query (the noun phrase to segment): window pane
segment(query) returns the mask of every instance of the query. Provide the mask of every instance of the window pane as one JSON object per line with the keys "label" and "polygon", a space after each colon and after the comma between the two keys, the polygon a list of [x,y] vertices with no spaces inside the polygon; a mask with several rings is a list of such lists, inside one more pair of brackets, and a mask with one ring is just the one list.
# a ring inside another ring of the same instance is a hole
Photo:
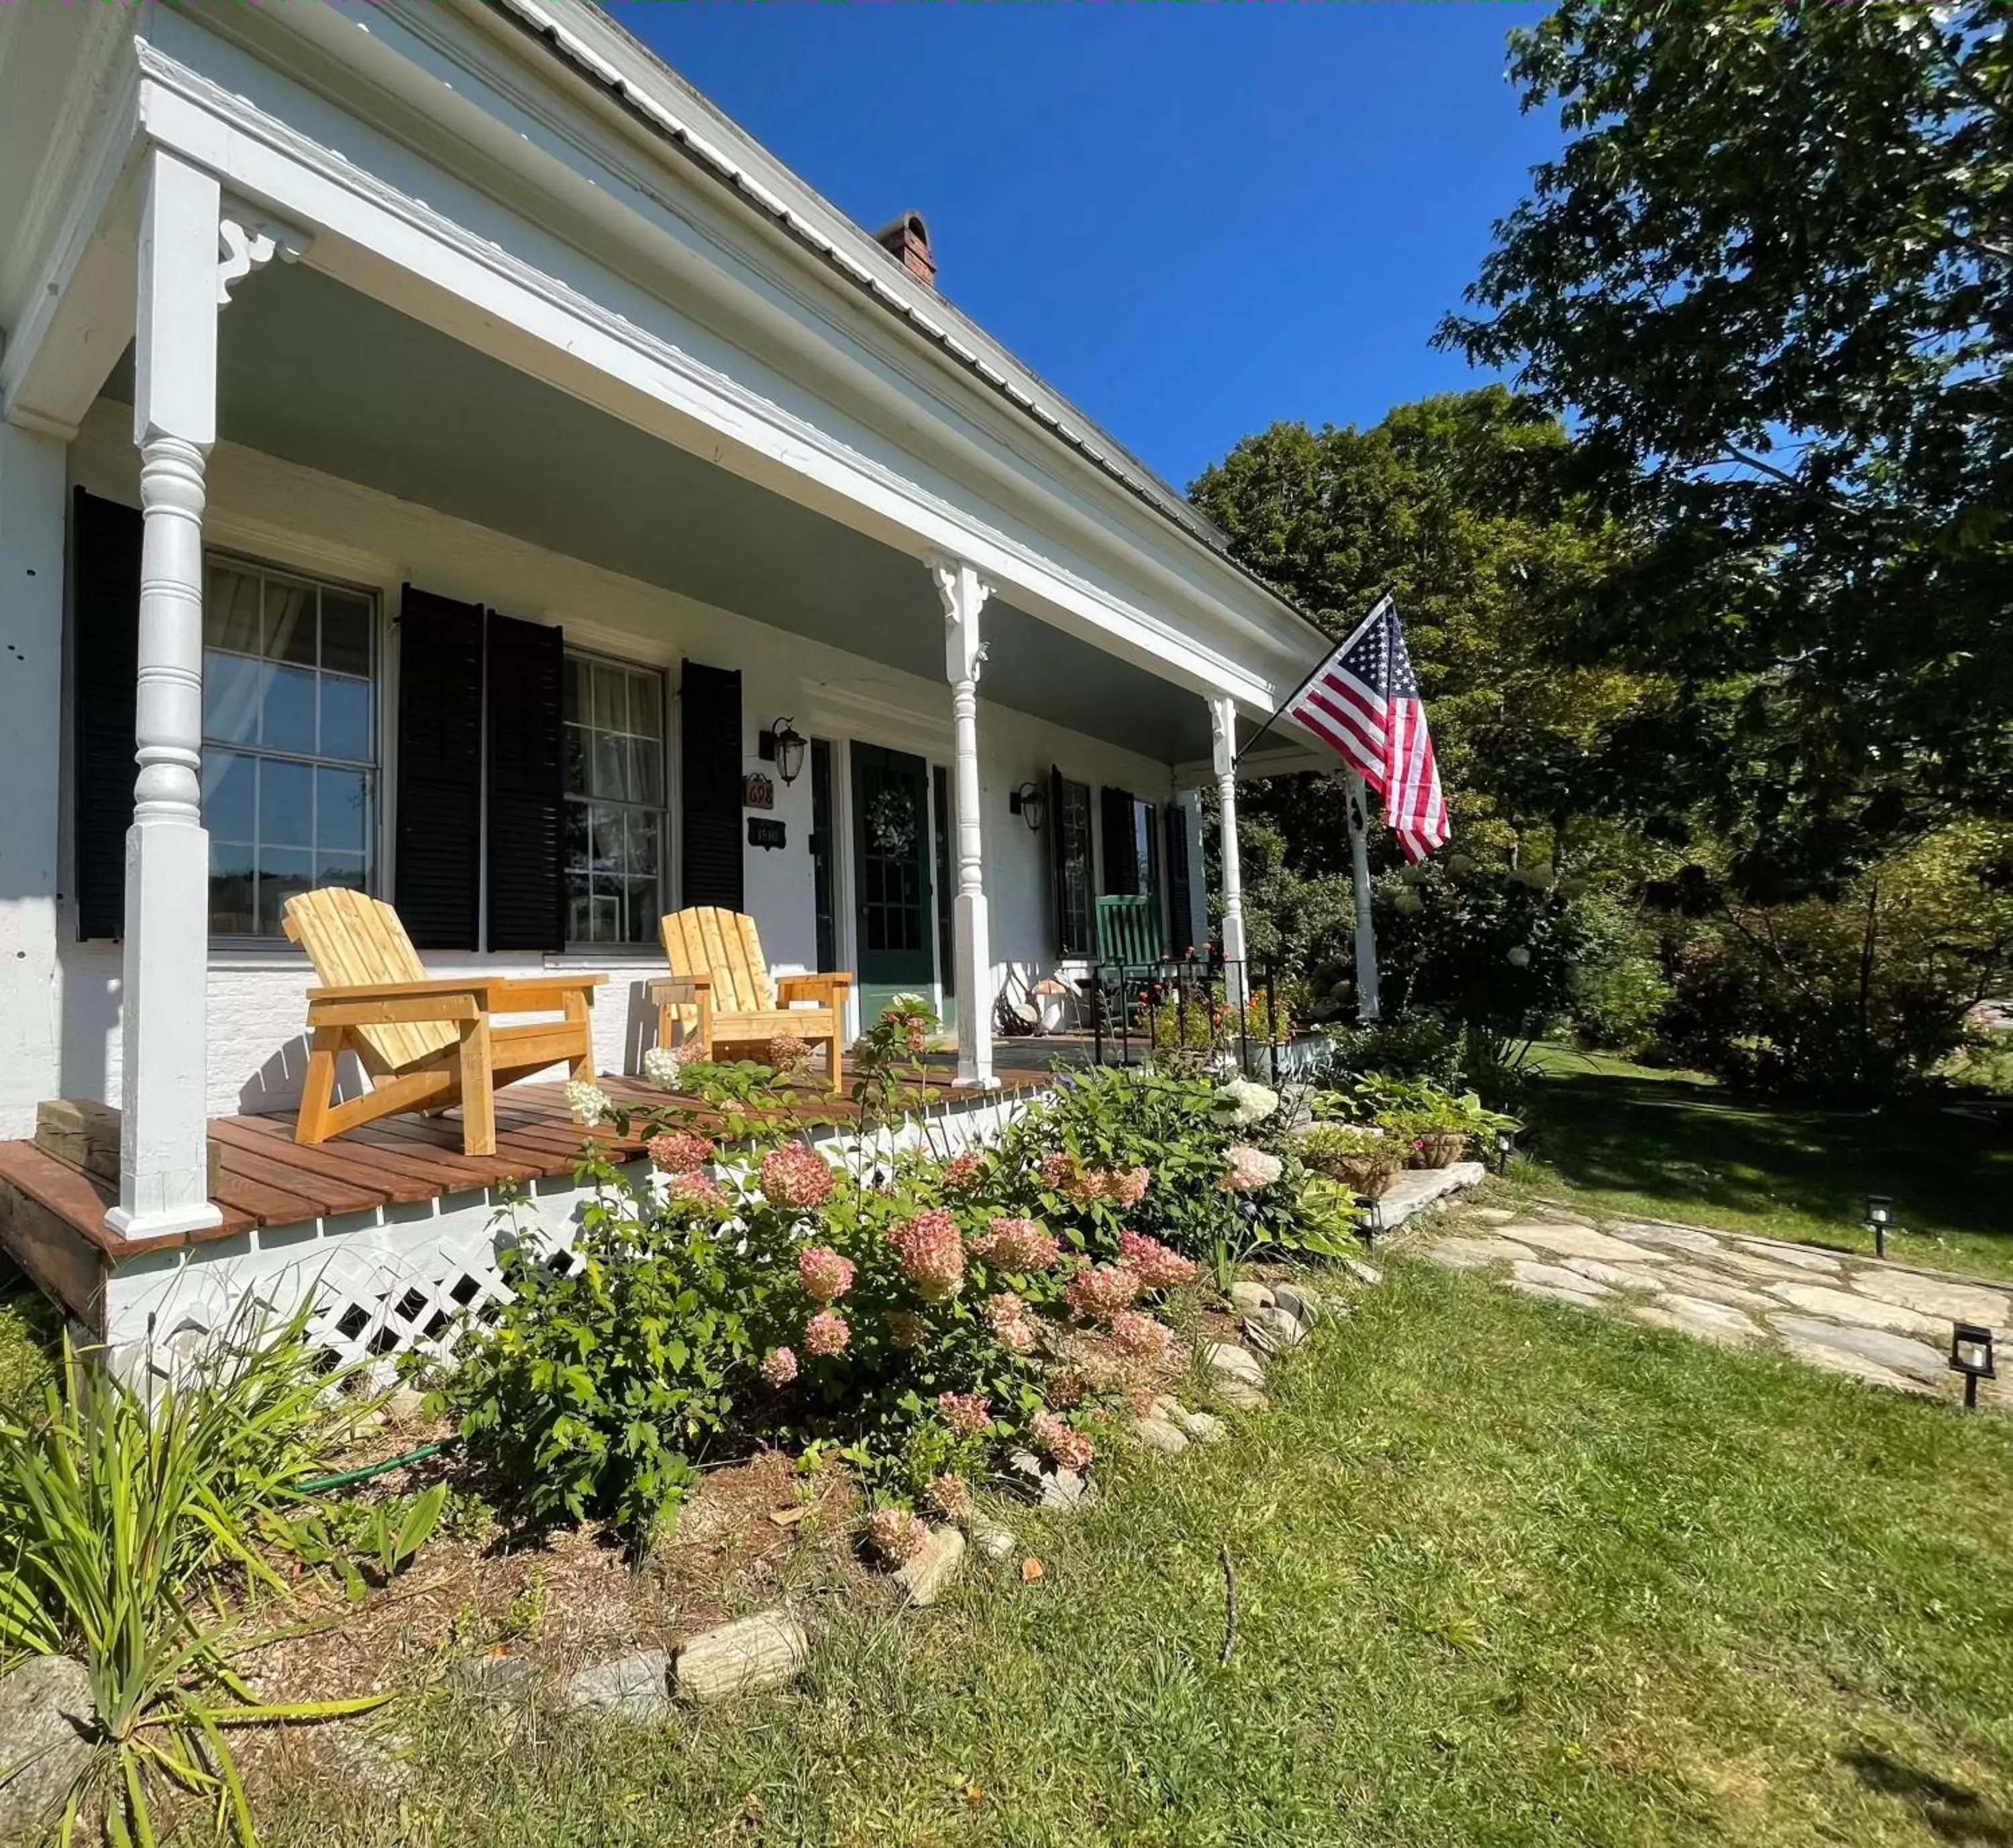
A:
{"label": "window pane", "polygon": [[213,565],[208,569],[204,600],[204,638],[206,647],[223,649],[248,656],[260,653],[259,605],[260,586],[259,578],[226,567]]}
{"label": "window pane", "polygon": [[291,662],[311,667],[316,664],[316,592],[312,588],[269,580],[266,581],[264,601],[265,622],[263,652],[271,659]]}
{"label": "window pane", "polygon": [[586,804],[570,802],[567,805],[565,817],[565,863],[568,867],[585,872],[588,864],[588,809]]}
{"label": "window pane", "polygon": [[213,840],[209,848],[209,931],[218,935],[248,935],[254,933],[254,849],[250,845]]}
{"label": "window pane", "polygon": [[204,658],[203,726],[206,736],[232,742],[252,744],[257,742],[259,713],[271,670],[255,659],[206,649]]}
{"label": "window pane", "polygon": [[659,838],[660,830],[658,817],[653,813],[631,810],[628,815],[627,870],[632,874],[656,878],[659,870]]}
{"label": "window pane", "polygon": [[306,849],[313,845],[313,780],[316,773],[308,766],[267,760],[260,763],[259,839],[265,844]]}
{"label": "window pane", "polygon": [[587,669],[577,656],[568,654],[563,658],[563,719],[570,724],[582,721],[585,717],[581,709],[581,681]]}
{"label": "window pane", "polygon": [[323,850],[361,855],[366,849],[369,817],[367,778],[362,771],[334,770],[324,768],[315,770],[316,816],[315,844]]}
{"label": "window pane", "polygon": [[649,739],[662,739],[662,679],[659,674],[640,674],[633,677],[630,692],[630,721],[631,731]]}
{"label": "window pane", "polygon": [[623,811],[610,806],[597,804],[591,810],[592,861],[595,870],[600,874],[619,874],[626,869],[627,837]]}
{"label": "window pane", "polygon": [[567,941],[581,944],[592,942],[592,909],[591,892],[585,874],[570,876],[568,882],[568,913]]}
{"label": "window pane", "polygon": [[626,921],[620,942],[631,944],[649,943],[656,936],[659,920],[656,882],[653,879],[632,879],[627,882]]}
{"label": "window pane", "polygon": [[367,762],[371,757],[371,688],[370,681],[324,674],[320,677],[320,724],[319,750],[320,756],[359,762]]}
{"label": "window pane", "polygon": [[663,760],[662,746],[660,742],[645,738],[630,740],[631,777],[633,799],[655,806],[662,802],[661,785]]}
{"label": "window pane", "polygon": [[263,935],[278,935],[282,933],[283,906],[286,899],[311,889],[313,881],[313,854],[307,850],[262,846],[259,853],[259,886],[257,933]]}
{"label": "window pane", "polygon": [[593,792],[595,795],[619,800],[630,798],[627,753],[624,738],[598,733],[594,737],[594,772]]}
{"label": "window pane", "polygon": [[319,887],[341,886],[359,891],[365,890],[365,860],[362,855],[331,853],[323,850],[316,855],[316,885]]}
{"label": "window pane", "polygon": [[589,777],[589,733],[581,726],[568,723],[564,731],[565,773],[565,788],[569,794],[587,795],[592,793]]}
{"label": "window pane", "polygon": [[214,838],[248,843],[256,838],[256,762],[252,757],[227,751],[206,750],[202,757],[202,813],[203,823]]}
{"label": "window pane", "polygon": [[269,670],[272,677],[266,690],[261,742],[269,749],[304,755],[313,754],[316,746],[316,675],[309,669],[285,666]]}
{"label": "window pane", "polygon": [[626,677],[620,670],[595,663],[592,670],[594,699],[592,722],[599,731],[621,731],[627,729]]}
{"label": "window pane", "polygon": [[366,677],[372,670],[373,606],[367,599],[326,588],[321,593],[321,665],[326,670]]}

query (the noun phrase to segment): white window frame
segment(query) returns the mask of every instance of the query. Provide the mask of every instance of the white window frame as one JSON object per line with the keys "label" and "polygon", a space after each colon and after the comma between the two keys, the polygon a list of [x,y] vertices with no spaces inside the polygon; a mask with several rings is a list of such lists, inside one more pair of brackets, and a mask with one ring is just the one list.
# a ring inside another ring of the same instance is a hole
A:
{"label": "white window frame", "polygon": [[[569,785],[563,789],[563,826],[570,835],[574,807],[599,804],[655,815],[658,825],[656,915],[660,916],[671,907],[674,885],[673,856],[677,845],[674,818],[676,808],[672,745],[673,702],[669,674],[661,663],[629,658],[602,649],[576,645],[570,638],[562,642],[567,663],[612,669],[633,677],[647,677],[656,685],[659,705],[658,750],[660,799],[655,806],[577,792]],[[561,876],[567,885],[567,931],[563,954],[570,957],[603,957],[646,952],[656,947],[656,939],[604,941],[576,938],[572,932],[572,868],[570,860],[561,866]],[[565,735],[570,722],[562,719],[563,762],[569,770],[572,759]]]}

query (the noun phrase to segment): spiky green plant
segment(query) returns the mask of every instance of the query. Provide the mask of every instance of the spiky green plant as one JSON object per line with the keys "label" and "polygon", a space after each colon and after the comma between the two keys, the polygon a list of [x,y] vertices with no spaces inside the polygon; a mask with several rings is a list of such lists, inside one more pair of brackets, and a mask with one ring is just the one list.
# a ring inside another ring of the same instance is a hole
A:
{"label": "spiky green plant", "polygon": [[272,1638],[248,1635],[243,1612],[260,1587],[285,1590],[252,1546],[253,1523],[312,1473],[331,1419],[327,1380],[316,1376],[301,1314],[263,1340],[229,1339],[147,1398],[66,1342],[68,1396],[47,1390],[45,1417],[33,1428],[0,1422],[0,1658],[69,1652],[89,1671],[98,1748],[63,1803],[57,1839],[67,1847],[81,1818],[96,1810],[113,1848],[148,1848],[156,1839],[153,1807],[170,1787],[211,1803],[216,1830],[254,1848],[256,1832],[226,1734],[241,1725],[329,1718],[367,1710],[383,1697],[284,1705],[261,1703],[231,1667],[232,1660]]}

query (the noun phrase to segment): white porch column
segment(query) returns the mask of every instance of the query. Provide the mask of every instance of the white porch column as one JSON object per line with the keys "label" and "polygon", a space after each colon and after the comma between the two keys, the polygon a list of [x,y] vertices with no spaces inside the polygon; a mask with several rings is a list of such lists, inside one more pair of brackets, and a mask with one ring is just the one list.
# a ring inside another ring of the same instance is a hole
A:
{"label": "white porch column", "polygon": [[144,524],[138,620],[135,810],[127,843],[123,1003],[121,1197],[106,1223],[127,1236],[143,1237],[216,1225],[221,1217],[206,1195],[207,836],[199,813],[205,462],[216,436],[216,326],[220,287],[220,187],[215,177],[156,148],[147,154],[140,240],[134,409]]}
{"label": "white porch column", "polygon": [[980,634],[980,611],[992,589],[971,564],[960,560],[933,556],[929,564],[942,600],[946,623],[946,674],[952,687],[955,761],[953,777],[957,881],[953,922],[959,1004],[957,1083],[980,1087],[992,1086],[992,989],[987,901],[983,886],[981,789],[976,724],[976,687],[985,654]]}
{"label": "white porch column", "polygon": [[1226,964],[1226,989],[1232,1005],[1242,1006],[1248,992],[1247,947],[1242,902],[1242,882],[1237,826],[1235,760],[1235,704],[1228,696],[1209,700],[1212,739],[1212,757],[1219,797],[1220,857],[1223,906],[1222,947]]}

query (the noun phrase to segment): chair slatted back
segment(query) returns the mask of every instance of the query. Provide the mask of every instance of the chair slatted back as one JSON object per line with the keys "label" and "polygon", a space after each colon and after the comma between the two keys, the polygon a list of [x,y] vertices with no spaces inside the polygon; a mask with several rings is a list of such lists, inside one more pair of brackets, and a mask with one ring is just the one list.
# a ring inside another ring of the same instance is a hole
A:
{"label": "chair slatted back", "polygon": [[[333,987],[424,981],[427,974],[393,906],[348,888],[326,888],[295,895],[284,904],[284,927],[287,937],[304,947],[321,983]],[[454,1027],[437,1022],[365,1026],[356,1031],[392,1074],[432,1057],[457,1041]]]}
{"label": "chair slatted back", "polygon": [[[695,907],[663,917],[660,928],[671,973],[675,975],[709,975],[712,980],[712,1006],[715,1015],[767,1011],[776,1008],[775,993],[754,919],[746,915],[713,907]],[[695,1010],[681,1008],[681,1024],[688,1031],[695,1024]]]}

